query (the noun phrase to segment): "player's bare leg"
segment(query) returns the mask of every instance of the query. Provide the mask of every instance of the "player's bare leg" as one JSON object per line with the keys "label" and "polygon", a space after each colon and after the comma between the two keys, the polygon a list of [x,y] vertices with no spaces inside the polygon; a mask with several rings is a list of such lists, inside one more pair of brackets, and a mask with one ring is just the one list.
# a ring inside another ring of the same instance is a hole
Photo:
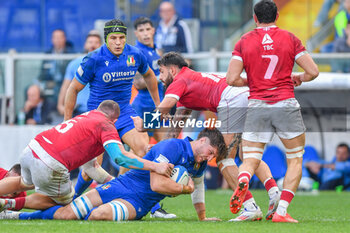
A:
{"label": "player's bare leg", "polygon": [[230,201],[230,209],[232,213],[236,213],[240,210],[248,192],[249,182],[252,176],[259,165],[262,157],[263,149],[265,145],[264,143],[259,143],[243,140],[243,158],[244,156],[243,162],[239,169],[238,181],[238,185],[234,192]]}
{"label": "player's bare leg", "polygon": [[103,204],[102,200],[97,190],[95,189],[94,189],[81,196],[76,199],[70,204],[63,207],[57,210],[54,215],[54,219],[69,220],[80,219],[84,219],[85,216],[90,212],[93,207],[96,207]]}
{"label": "player's bare leg", "polygon": [[292,139],[281,139],[282,143],[283,143],[286,149],[287,165],[287,171],[284,180],[283,184],[283,188],[280,201],[276,212],[272,219],[273,222],[299,222],[294,219],[287,213],[287,209],[294,196],[297,189],[299,185],[302,174],[302,156],[304,152],[305,140],[305,134],[302,134]]}
{"label": "player's bare leg", "polygon": [[128,202],[122,199],[116,199],[108,203],[104,204],[93,210],[92,211],[88,219],[89,220],[104,220],[121,221],[132,220],[136,218],[136,211],[134,207]]}
{"label": "player's bare leg", "polygon": [[[140,157],[142,157],[146,154],[149,140],[148,134],[145,132],[139,132],[134,128],[123,135],[122,140],[132,149],[134,153]],[[119,173],[120,174],[124,174],[129,169],[122,167],[121,166]]]}
{"label": "player's bare leg", "polygon": [[[219,161],[218,162],[218,166],[225,179],[228,183],[231,189],[234,191],[238,183],[238,168],[234,162],[234,159],[237,153],[238,149],[241,145],[241,134],[223,134],[226,144],[228,147],[228,157]],[[244,206],[247,211],[242,213],[236,218],[230,221],[254,221],[262,219],[262,213],[260,209],[256,204],[252,195],[249,190],[248,193],[243,201]],[[241,149],[240,152],[241,154]]]}

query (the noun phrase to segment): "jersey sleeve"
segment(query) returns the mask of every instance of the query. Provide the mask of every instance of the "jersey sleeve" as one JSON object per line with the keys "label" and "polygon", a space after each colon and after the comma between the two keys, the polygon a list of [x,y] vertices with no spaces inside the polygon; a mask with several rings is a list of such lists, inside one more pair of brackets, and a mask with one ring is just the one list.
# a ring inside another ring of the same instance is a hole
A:
{"label": "jersey sleeve", "polygon": [[118,132],[115,127],[112,123],[104,122],[102,123],[101,123],[99,128],[101,137],[101,141],[103,145],[104,146],[108,144],[109,143],[115,143],[122,144]]}
{"label": "jersey sleeve", "polygon": [[169,163],[176,164],[180,158],[182,153],[181,154],[181,149],[176,139],[172,139],[165,141],[156,148],[154,148],[153,154],[154,152],[154,157],[153,161],[157,163],[164,162]]}
{"label": "jersey sleeve", "polygon": [[294,49],[295,59],[296,60],[307,52],[304,46],[303,46],[301,41],[296,36],[292,34],[293,41],[294,45]]}
{"label": "jersey sleeve", "polygon": [[65,74],[64,79],[69,80],[71,80],[69,81],[73,80],[74,77],[77,70],[75,68],[75,60],[74,60],[70,62],[67,67],[66,70]]}
{"label": "jersey sleeve", "polygon": [[180,99],[186,91],[186,88],[187,86],[184,80],[183,79],[179,79],[170,84],[166,90],[166,92],[164,98],[168,97],[172,97],[178,100],[179,101]]}
{"label": "jersey sleeve", "polygon": [[83,60],[78,68],[76,72],[76,77],[79,82],[84,85],[85,85],[91,81],[94,77],[95,76],[94,72],[95,66],[95,62],[96,62],[94,58],[93,59],[89,53],[87,56],[83,58]]}
{"label": "jersey sleeve", "polygon": [[243,61],[243,59],[241,47],[241,40],[239,40],[236,44],[234,49],[232,53],[232,59],[237,59],[235,60]]}
{"label": "jersey sleeve", "polygon": [[142,75],[146,73],[147,72],[149,68],[146,56],[140,51],[139,52],[140,64],[138,68],[138,72]]}
{"label": "jersey sleeve", "polygon": [[0,168],[0,180],[4,178],[8,171],[2,168]]}

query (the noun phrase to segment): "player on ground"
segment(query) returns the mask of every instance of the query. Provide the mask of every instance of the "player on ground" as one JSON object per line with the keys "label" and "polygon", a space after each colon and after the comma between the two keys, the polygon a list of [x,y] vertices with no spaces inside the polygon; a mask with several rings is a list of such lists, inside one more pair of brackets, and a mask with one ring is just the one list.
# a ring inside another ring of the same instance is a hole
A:
{"label": "player on ground", "polygon": [[[303,46],[300,40],[291,33],[280,29],[275,25],[278,15],[277,8],[274,2],[270,0],[262,0],[254,6],[254,18],[257,28],[243,36],[237,43],[233,52],[233,56],[230,62],[227,74],[227,83],[233,86],[249,86],[250,92],[248,108],[243,137],[243,163],[239,169],[238,185],[231,199],[231,211],[236,211],[241,205],[242,201],[245,197],[249,182],[261,162],[265,144],[271,141],[273,134],[277,134],[286,148],[286,155],[288,168],[284,180],[283,189],[276,213],[272,217],[272,222],[298,222],[287,214],[287,208],[294,196],[300,181],[302,168],[302,157],[304,152],[305,136],[305,129],[298,102],[294,97],[294,87],[314,79],[318,76],[318,68]],[[304,69],[304,73],[296,75],[291,73],[295,62]],[[247,74],[247,79],[240,77],[243,67]]]}
{"label": "player on ground", "polygon": [[[1,180],[7,177],[17,177],[21,176],[21,168],[20,164],[16,164],[12,166],[10,170],[7,171],[6,169],[0,168],[0,180]],[[25,191],[23,192],[17,192],[10,194],[9,194],[5,196],[0,196],[0,198],[10,198],[12,199],[22,197],[24,198],[26,196],[26,192]]]}
{"label": "player on ground", "polygon": [[[154,42],[154,38],[155,30],[152,22],[149,18],[141,17],[136,19],[134,23],[135,35],[137,39],[135,47],[139,48],[146,58],[149,66],[154,72],[159,80],[159,67],[157,63],[160,57],[156,49]],[[136,75],[133,83],[135,87],[138,91],[138,93],[133,102],[132,106],[140,117],[143,118],[144,112],[152,112],[156,107],[147,88],[146,84],[144,80],[140,75]],[[158,202],[151,211],[151,217],[162,218],[176,218],[176,215],[171,213],[167,213],[161,206]],[[153,131],[155,132],[148,132],[149,136],[153,136],[157,142],[162,140],[163,135],[158,128]],[[158,80],[158,91],[161,102],[163,100],[164,92],[163,86],[162,82]]]}
{"label": "player on ground", "polygon": [[[167,114],[172,107],[177,104],[177,110],[174,119],[175,122],[181,120],[185,121],[187,116],[194,110],[207,110],[218,113],[218,118],[221,122],[221,126],[219,129],[223,134],[228,150],[228,156],[217,157],[218,166],[227,182],[233,190],[237,184],[238,169],[234,161],[235,156],[240,143],[240,139],[244,124],[246,109],[248,102],[248,88],[240,88],[228,86],[224,77],[212,74],[196,72],[188,68],[187,63],[182,56],[173,52],[171,52],[164,55],[158,62],[160,69],[160,78],[167,88],[164,99],[159,106],[159,111],[163,114]],[[264,184],[269,194],[270,199],[268,216],[276,209],[279,198],[279,191],[275,181],[267,165],[263,162],[258,170],[257,175]],[[244,202],[244,209],[239,216],[231,221],[247,221],[260,220],[262,217],[262,213],[259,207],[258,208],[253,197],[249,191]],[[167,137],[178,137],[181,128],[173,128],[169,129]]]}
{"label": "player on ground", "polygon": [[0,199],[0,212],[5,209],[20,209],[22,208],[43,209],[59,204],[65,205],[71,202],[74,194],[74,190],[69,179],[69,172],[84,164],[84,168],[87,174],[100,183],[104,183],[113,179],[113,177],[103,170],[96,161],[96,157],[106,150],[113,160],[122,166],[133,168],[151,170],[163,174],[170,174],[173,166],[165,163],[155,163],[142,159],[131,153],[125,151],[123,147],[116,129],[114,125],[118,118],[120,111],[118,104],[111,100],[106,100],[101,103],[97,109],[83,114],[39,134],[32,140],[24,150],[20,159],[22,173],[20,177],[9,177],[0,181],[0,195],[3,195],[35,188],[36,193],[23,199]]}
{"label": "player on ground", "polygon": [[132,170],[107,183],[100,187],[90,191],[74,200],[71,204],[64,207],[56,206],[44,211],[39,211],[32,213],[10,214],[0,217],[3,218],[30,219],[78,219],[101,220],[112,220],[116,221],[131,220],[136,220],[140,219],[147,214],[156,203],[168,196],[173,196],[181,194],[188,194],[192,193],[192,201],[200,221],[220,220],[216,218],[207,218],[205,207],[204,172],[207,165],[207,161],[213,158],[227,153],[227,149],[222,134],[216,129],[204,129],[199,135],[197,140],[193,141],[189,138],[164,140],[155,145],[146,155],[144,159],[158,163],[161,162],[167,162],[177,165],[184,166],[192,177],[187,185],[183,185],[176,183],[169,178],[149,171]]}
{"label": "player on ground", "polygon": [[[156,106],[160,104],[157,85],[157,79],[152,69],[149,69],[146,58],[140,50],[126,43],[126,37],[127,29],[122,21],[115,19],[110,21],[106,22],[104,29],[104,37],[106,44],[86,56],[76,72],[76,76],[72,81],[67,91],[65,99],[65,120],[71,119],[77,95],[89,82],[90,86],[90,94],[88,102],[88,110],[96,109],[99,104],[104,100],[111,99],[117,102],[120,107],[120,116],[115,125],[122,140],[125,143],[139,156],[145,155],[149,140],[147,133],[141,133],[134,129],[134,123],[129,116],[138,116],[129,103],[131,96],[131,89],[134,77],[137,71],[142,75],[152,98]],[[75,188],[79,196],[90,184],[89,178],[83,171],[79,176],[78,182]],[[122,167],[120,173],[126,172]]]}

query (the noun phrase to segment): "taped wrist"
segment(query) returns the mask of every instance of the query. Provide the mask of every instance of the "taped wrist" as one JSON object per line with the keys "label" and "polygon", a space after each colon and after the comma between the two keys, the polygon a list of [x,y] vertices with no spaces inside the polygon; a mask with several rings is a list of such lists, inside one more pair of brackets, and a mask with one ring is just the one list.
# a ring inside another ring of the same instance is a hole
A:
{"label": "taped wrist", "polygon": [[[217,165],[221,172],[227,167],[230,166],[235,166],[236,164],[233,158],[227,158],[222,160],[221,159],[218,163],[217,161]],[[220,169],[220,166],[222,163],[222,167]]]}
{"label": "taped wrist", "polygon": [[193,178],[194,184],[194,191],[191,195],[192,202],[193,204],[200,203],[205,203],[205,196],[204,179],[204,175],[200,176],[202,177],[197,178]]}
{"label": "taped wrist", "polygon": [[83,169],[88,176],[99,183],[104,183],[106,179],[110,176],[97,162],[97,160],[96,158],[88,162],[83,165],[82,166]]}

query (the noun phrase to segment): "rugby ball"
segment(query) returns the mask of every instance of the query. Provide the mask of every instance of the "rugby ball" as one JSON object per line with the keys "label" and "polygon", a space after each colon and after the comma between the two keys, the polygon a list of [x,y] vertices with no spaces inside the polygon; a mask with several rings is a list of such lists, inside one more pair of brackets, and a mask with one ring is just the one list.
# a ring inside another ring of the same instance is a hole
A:
{"label": "rugby ball", "polygon": [[174,180],[175,182],[180,184],[187,185],[189,181],[189,175],[186,168],[180,165],[176,165],[172,171],[171,176],[170,174],[170,179]]}

